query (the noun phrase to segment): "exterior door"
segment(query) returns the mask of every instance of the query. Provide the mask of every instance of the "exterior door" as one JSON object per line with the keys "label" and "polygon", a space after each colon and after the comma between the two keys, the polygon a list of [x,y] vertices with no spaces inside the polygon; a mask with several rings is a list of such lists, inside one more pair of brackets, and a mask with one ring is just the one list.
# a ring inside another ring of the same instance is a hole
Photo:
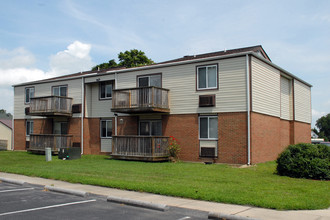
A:
{"label": "exterior door", "polygon": [[58,149],[62,147],[68,147],[69,143],[68,144],[68,140],[66,136],[61,136],[63,135],[67,135],[68,133],[68,123],[66,122],[54,122],[53,132],[55,140],[54,142],[56,146],[53,146],[57,149]]}

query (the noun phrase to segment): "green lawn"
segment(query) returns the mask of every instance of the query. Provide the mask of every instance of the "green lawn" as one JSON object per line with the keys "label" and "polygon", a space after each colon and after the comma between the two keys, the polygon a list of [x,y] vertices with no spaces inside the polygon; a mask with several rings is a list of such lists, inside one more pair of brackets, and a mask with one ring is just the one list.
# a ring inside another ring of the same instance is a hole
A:
{"label": "green lawn", "polygon": [[268,208],[281,209],[324,209],[330,207],[330,182],[291,178],[278,176],[274,174],[276,166],[275,162],[270,162],[247,168],[235,168],[225,165],[216,164],[208,165],[196,163],[150,163],[126,161],[111,160],[106,156],[87,155],[78,160],[59,160],[54,155],[52,161],[46,163],[44,155],[35,155],[24,152],[15,152],[1,151],[0,156],[0,171],[67,181],[70,182],[103,186],[138,191],[149,192],[158,194],[235,204],[249,205]]}

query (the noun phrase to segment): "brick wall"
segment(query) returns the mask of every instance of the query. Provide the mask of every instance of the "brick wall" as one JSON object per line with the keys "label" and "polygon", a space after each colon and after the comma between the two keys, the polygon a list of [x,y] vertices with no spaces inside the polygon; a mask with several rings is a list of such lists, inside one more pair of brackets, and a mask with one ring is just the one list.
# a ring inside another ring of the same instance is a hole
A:
{"label": "brick wall", "polygon": [[98,118],[85,118],[84,121],[84,154],[100,154],[100,148],[101,150],[100,143],[100,119]]}
{"label": "brick wall", "polygon": [[215,161],[220,163],[239,164],[247,164],[247,115],[244,111],[244,113],[218,113],[218,130],[219,134],[218,135],[219,139],[218,146],[218,160]]}
{"label": "brick wall", "polygon": [[258,163],[275,160],[278,156],[288,145],[293,144],[301,143],[302,142],[307,143],[311,142],[310,131],[311,127],[310,124],[294,121],[281,120],[280,118],[270,116],[251,112],[251,159],[252,163]]}
{"label": "brick wall", "polygon": [[81,118],[70,118],[68,121],[68,134],[73,136],[72,142],[80,143],[81,141]]}
{"label": "brick wall", "polygon": [[[279,118],[252,112],[251,115],[251,161],[253,164],[268,161],[275,160],[280,152],[284,149],[281,146],[281,121]],[[283,126],[285,127],[285,123]]]}
{"label": "brick wall", "polygon": [[199,157],[199,129],[198,114],[174,115],[163,115],[162,123],[164,136],[174,136],[179,142],[181,149],[179,156],[180,159],[184,161],[194,161],[196,162],[211,161],[219,163],[243,164],[247,162],[247,132],[246,113],[218,113],[218,158],[214,160],[212,159]]}
{"label": "brick wall", "polygon": [[179,159],[185,161],[199,161],[199,142],[198,135],[199,137],[198,130],[198,114],[188,114],[184,115],[162,115],[163,136],[171,136],[175,137],[180,145],[181,149],[179,156]]}
{"label": "brick wall", "polygon": [[[117,123],[117,129],[118,135],[138,135],[138,117],[136,116],[119,116],[121,117],[117,117],[118,122]],[[114,118],[113,120],[113,129],[114,127]],[[115,134],[113,131],[113,135]]]}
{"label": "brick wall", "polygon": [[14,122],[14,150],[26,150],[26,123],[24,119],[15,119]]}
{"label": "brick wall", "polygon": [[300,143],[311,143],[311,124],[300,122],[295,121],[293,124],[294,126],[294,142],[295,144]]}

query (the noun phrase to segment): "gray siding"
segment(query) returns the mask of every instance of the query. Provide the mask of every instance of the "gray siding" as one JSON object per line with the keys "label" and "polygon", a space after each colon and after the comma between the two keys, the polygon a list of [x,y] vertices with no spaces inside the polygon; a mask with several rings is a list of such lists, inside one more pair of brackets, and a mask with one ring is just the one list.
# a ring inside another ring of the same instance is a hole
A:
{"label": "gray siding", "polygon": [[280,71],[276,69],[264,62],[252,56],[251,66],[252,64],[252,111],[261,113],[273,116],[280,117],[281,111],[280,106]]}
{"label": "gray siding", "polygon": [[[170,106],[171,114],[209,113],[216,112],[238,112],[247,110],[246,97],[246,70],[245,57],[238,57],[236,58],[227,59],[216,61],[212,61],[208,62],[182,65],[138,71],[123,73],[118,73],[118,81],[117,83],[118,89],[136,87],[136,79],[138,75],[152,74],[157,73],[162,73],[162,87],[170,90]],[[196,66],[201,65],[215,64],[216,62],[218,64],[219,90],[214,90],[196,91]],[[199,108],[199,95],[204,95],[207,94],[216,94],[216,107],[209,107]]]}
{"label": "gray siding", "polygon": [[308,123],[311,123],[311,88],[308,86],[296,80],[294,80],[294,96],[295,116],[295,120]]}
{"label": "gray siding", "polygon": [[[25,95],[25,88],[28,87],[34,87],[35,89],[35,97],[47,96],[51,96],[52,94],[52,87],[55,86],[63,85],[67,85],[68,89],[68,97],[74,98],[73,99],[73,104],[80,104],[82,103],[81,94],[82,91],[81,86],[81,79],[74,79],[72,80],[51,82],[47,83],[37,84],[32,84],[28,86],[18,86],[14,88],[14,115],[15,119],[19,119],[30,118],[27,116],[25,116],[25,107],[29,107],[29,105],[26,105],[24,101]],[[80,114],[74,114],[73,117],[81,117]],[[35,118],[37,117],[32,117]]]}

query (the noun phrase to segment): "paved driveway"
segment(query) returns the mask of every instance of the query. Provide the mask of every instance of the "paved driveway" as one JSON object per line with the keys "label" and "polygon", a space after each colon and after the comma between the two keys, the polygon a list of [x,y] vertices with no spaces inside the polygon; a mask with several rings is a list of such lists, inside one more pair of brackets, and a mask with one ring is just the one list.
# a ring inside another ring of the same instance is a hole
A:
{"label": "paved driveway", "polygon": [[172,207],[167,211],[164,212],[114,203],[107,202],[105,197],[91,195],[87,198],[55,192],[45,191],[43,187],[36,185],[29,185],[21,186],[9,183],[1,182],[0,185],[0,219],[22,219],[26,220],[31,219],[90,219],[160,219],[178,219],[182,220],[189,219],[207,219],[207,213],[198,211]]}

